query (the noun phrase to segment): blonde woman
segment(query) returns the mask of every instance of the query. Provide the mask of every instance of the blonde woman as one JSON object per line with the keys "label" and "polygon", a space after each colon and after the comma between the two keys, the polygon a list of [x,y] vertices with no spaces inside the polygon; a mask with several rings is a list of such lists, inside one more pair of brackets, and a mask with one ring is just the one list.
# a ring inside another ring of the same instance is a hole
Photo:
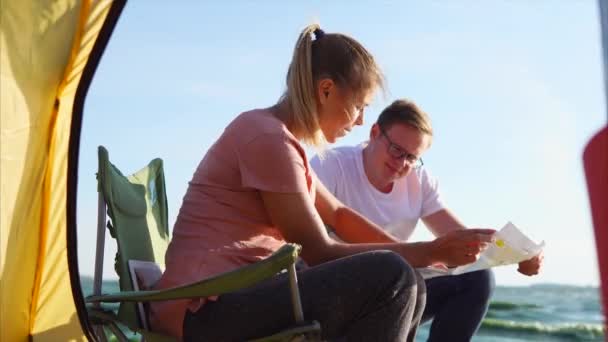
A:
{"label": "blonde woman", "polygon": [[[167,288],[198,280],[264,259],[288,241],[303,245],[302,256],[310,267],[298,272],[304,316],[321,323],[324,339],[356,341],[413,341],[424,308],[425,286],[408,263],[423,262],[425,255],[416,255],[408,245],[397,243],[337,243],[326,234],[325,224],[357,231],[353,239],[363,241],[389,241],[389,237],[380,228],[336,200],[318,180],[311,168],[301,142],[316,146],[332,143],[358,125],[362,124],[364,109],[377,89],[383,85],[383,77],[370,53],[357,40],[342,34],[326,34],[315,24],[301,31],[287,75],[287,90],[275,106],[242,113],[228,126],[200,163],[189,185],[173,231],[173,238],[166,255],[166,270],[156,288]],[[189,341],[239,341],[271,334],[292,324],[294,319],[285,313],[291,310],[287,277],[278,276],[253,288],[211,298],[165,302],[151,305],[153,329]]]}

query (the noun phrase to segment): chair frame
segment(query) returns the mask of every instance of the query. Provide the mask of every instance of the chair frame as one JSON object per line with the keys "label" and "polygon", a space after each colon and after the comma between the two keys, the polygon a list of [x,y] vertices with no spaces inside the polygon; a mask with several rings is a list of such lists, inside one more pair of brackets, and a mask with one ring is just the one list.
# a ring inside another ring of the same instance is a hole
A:
{"label": "chair frame", "polygon": [[[205,286],[213,288],[219,286],[223,279],[231,276],[235,276],[239,273],[245,274],[247,266],[195,283],[176,288],[158,291],[151,290],[137,291],[122,291],[116,294],[105,295],[101,293],[107,218],[107,206],[101,185],[102,180],[98,172],[98,202],[97,235],[95,262],[95,270],[93,282],[93,294],[85,299],[89,306],[89,313],[93,320],[95,337],[100,341],[108,341],[103,326],[109,324],[109,328],[120,342],[129,340],[117,325],[122,322],[111,312],[102,308],[101,302],[135,302],[139,303],[148,301],[167,300],[166,295],[173,299],[197,298],[191,294],[179,295],[177,291],[186,289],[191,292],[196,292],[195,288],[201,289],[205,296],[210,296],[204,291]],[[305,322],[302,307],[295,264],[301,246],[289,244],[290,249],[285,252],[291,254],[286,258],[284,251],[281,261],[272,261],[273,257],[280,256],[281,250],[267,259],[272,266],[266,267],[267,271],[272,267],[278,270],[287,269],[289,276],[289,287],[296,327],[268,337],[254,340],[255,341],[287,341],[294,337],[303,336],[309,340],[320,340],[320,325],[317,321]],[[126,326],[131,330],[142,333],[146,339],[141,320],[141,315],[138,311],[139,327]],[[151,333],[147,335],[157,338],[162,336]],[[106,149],[100,146],[99,153]],[[249,266],[265,263],[263,261]]]}

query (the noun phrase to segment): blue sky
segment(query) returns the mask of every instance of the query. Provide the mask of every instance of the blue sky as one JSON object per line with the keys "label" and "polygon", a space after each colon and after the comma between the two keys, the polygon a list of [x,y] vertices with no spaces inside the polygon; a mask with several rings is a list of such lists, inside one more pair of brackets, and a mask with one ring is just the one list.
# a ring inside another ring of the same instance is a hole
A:
{"label": "blue sky", "polygon": [[[365,123],[335,145],[351,145],[365,140],[380,110],[395,98],[406,97],[416,101],[431,117],[435,133],[433,145],[424,157],[426,167],[438,180],[447,205],[469,226],[500,228],[510,220],[536,241],[546,240],[544,273],[534,278],[525,277],[509,266],[497,269],[497,283],[503,285],[520,285],[549,282],[598,285],[598,274],[594,242],[581,160],[582,149],[587,140],[606,122],[597,4],[590,1],[543,1],[445,2],[373,1],[297,2],[268,1],[258,4],[238,0],[229,4],[185,1],[172,5],[159,1],[130,1],[126,6],[99,67],[86,101],[82,135],[78,203],[79,262],[82,274],[93,273],[96,209],[96,147],[103,144],[109,149],[111,160],[126,173],[132,173],[157,156],[165,160],[171,226],[195,167],[226,125],[241,111],[273,105],[283,91],[285,74],[298,33],[306,24],[318,20],[326,31],[353,35],[373,53],[388,78],[388,93],[378,96],[366,114]],[[113,278],[114,242],[107,241],[104,277]],[[415,239],[430,239],[423,225],[418,226]]]}

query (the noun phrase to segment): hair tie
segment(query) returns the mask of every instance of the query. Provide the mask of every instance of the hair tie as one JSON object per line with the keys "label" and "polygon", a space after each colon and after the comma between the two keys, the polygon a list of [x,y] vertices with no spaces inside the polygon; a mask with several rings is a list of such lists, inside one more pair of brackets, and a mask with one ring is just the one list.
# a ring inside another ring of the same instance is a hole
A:
{"label": "hair tie", "polygon": [[315,39],[318,40],[324,37],[325,36],[325,32],[320,28],[318,28],[314,30]]}

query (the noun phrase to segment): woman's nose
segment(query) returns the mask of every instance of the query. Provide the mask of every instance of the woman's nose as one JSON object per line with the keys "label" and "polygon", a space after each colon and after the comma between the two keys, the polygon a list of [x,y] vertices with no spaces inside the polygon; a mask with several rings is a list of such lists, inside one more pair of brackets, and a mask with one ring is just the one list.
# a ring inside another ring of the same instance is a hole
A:
{"label": "woman's nose", "polygon": [[355,125],[359,125],[359,126],[363,125],[364,117],[364,112],[365,111],[361,110],[355,122]]}

